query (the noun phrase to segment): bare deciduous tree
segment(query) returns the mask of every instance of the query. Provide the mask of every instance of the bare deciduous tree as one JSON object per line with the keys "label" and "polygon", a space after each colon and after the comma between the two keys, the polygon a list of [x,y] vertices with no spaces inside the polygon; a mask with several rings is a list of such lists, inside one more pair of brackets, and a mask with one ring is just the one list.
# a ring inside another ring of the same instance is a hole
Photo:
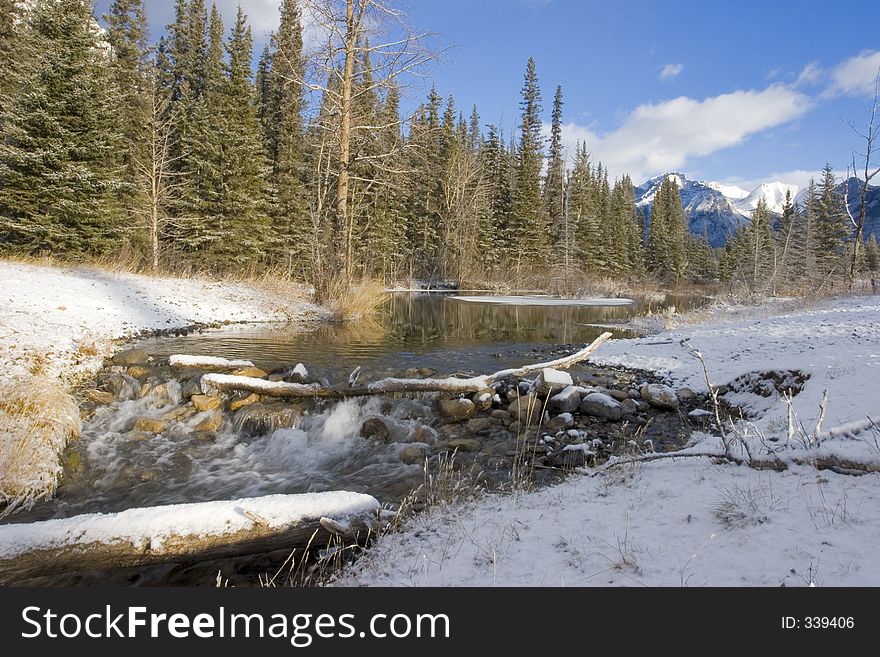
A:
{"label": "bare deciduous tree", "polygon": [[[845,201],[846,211],[855,230],[851,260],[848,275],[848,282],[851,290],[854,286],[864,229],[867,216],[867,199],[870,181],[880,173],[880,166],[872,169],[873,161],[877,146],[877,141],[880,136],[880,125],[876,123],[878,107],[880,100],[880,70],[875,79],[873,101],[869,109],[869,118],[867,127],[864,133],[856,127],[854,123],[850,123],[850,128],[865,142],[865,153],[853,152],[846,183]],[[855,217],[850,209],[849,198],[849,174],[855,175],[861,170],[859,181],[859,197],[858,213]],[[863,167],[859,164],[863,159]]]}

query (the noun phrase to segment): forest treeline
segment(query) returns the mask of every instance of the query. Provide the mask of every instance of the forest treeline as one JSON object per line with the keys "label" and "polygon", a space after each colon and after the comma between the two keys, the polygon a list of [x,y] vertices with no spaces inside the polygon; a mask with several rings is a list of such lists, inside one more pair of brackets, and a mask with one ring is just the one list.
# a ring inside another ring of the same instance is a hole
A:
{"label": "forest treeline", "polygon": [[[380,278],[387,282],[427,278],[537,284],[564,275],[639,279],[647,275],[669,282],[720,280],[759,289],[805,287],[843,275],[852,232],[829,166],[798,208],[789,197],[781,218],[759,204],[752,221],[721,249],[712,249],[705,237],[691,234],[675,181],[665,180],[647,217],[636,205],[633,182],[626,176],[612,181],[603,163],[592,161],[587,143],[566,154],[563,142],[563,89],[556,86],[549,132],[542,121],[544,102],[534,59],[526,64],[517,129],[511,135],[433,89],[413,114],[402,115],[400,55],[390,56],[388,42],[379,43],[374,23],[355,32],[351,20],[316,66],[304,43],[302,0],[282,0],[278,28],[256,59],[248,18],[240,7],[233,25],[225,25],[217,8],[199,0],[175,0],[175,18],[156,42],[150,41],[143,0],[114,0],[100,27],[90,0],[0,0],[0,252],[88,259],[124,253],[153,270],[195,269],[222,272],[254,272],[268,267],[314,284],[335,276]],[[367,9],[367,2],[324,0],[325,12]],[[872,237],[859,260],[865,269],[877,270],[878,248]]]}

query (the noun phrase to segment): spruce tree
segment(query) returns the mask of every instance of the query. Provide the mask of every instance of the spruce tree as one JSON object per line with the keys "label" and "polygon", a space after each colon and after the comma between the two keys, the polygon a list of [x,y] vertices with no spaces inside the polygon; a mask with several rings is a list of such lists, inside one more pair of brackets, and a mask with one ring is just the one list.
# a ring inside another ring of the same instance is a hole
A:
{"label": "spruce tree", "polygon": [[295,261],[300,270],[310,267],[312,251],[308,237],[310,229],[305,166],[305,140],[303,128],[303,83],[305,76],[303,53],[303,37],[300,11],[295,0],[283,0],[281,6],[281,19],[279,29],[272,39],[273,49],[269,56],[271,64],[266,81],[258,80],[258,94],[261,84],[265,86],[264,99],[261,104],[263,125],[272,173],[271,180],[276,196],[274,218],[276,250],[291,267]]}
{"label": "spruce tree", "polygon": [[814,257],[821,275],[843,274],[841,257],[844,249],[844,242],[848,236],[846,211],[842,197],[838,193],[836,180],[831,165],[827,164],[822,173],[822,178],[818,188],[818,211],[815,223]]}
{"label": "spruce tree", "polygon": [[31,252],[45,251],[87,255],[103,254],[114,248],[121,227],[119,197],[122,185],[118,155],[123,145],[116,119],[117,101],[105,51],[100,47],[90,4],[84,0],[42,0],[34,4],[27,17],[21,85],[5,107],[4,139],[0,149],[0,228],[4,250]]}
{"label": "spruce tree", "polygon": [[548,242],[546,215],[543,208],[541,188],[541,175],[544,159],[541,114],[541,93],[538,82],[534,59],[529,57],[522,91],[520,136],[517,153],[513,216],[516,226],[516,264],[518,268],[523,265],[540,266],[545,255]]}
{"label": "spruce tree", "polygon": [[551,134],[546,178],[543,191],[544,197],[544,207],[556,251],[564,250],[566,245],[570,244],[570,236],[567,231],[564,212],[565,182],[565,167],[562,137],[562,116],[563,100],[562,87],[558,85],[554,98],[551,125]]}
{"label": "spruce tree", "polygon": [[21,26],[18,0],[0,0],[0,71],[4,71],[0,78],[0,140],[2,140],[5,108],[13,92],[17,86],[18,64],[22,55],[23,39],[20,34]]}

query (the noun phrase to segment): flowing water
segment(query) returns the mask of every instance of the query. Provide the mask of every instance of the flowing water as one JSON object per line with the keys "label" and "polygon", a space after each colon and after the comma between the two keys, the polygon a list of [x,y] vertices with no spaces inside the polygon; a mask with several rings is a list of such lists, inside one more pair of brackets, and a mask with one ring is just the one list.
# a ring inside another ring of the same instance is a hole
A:
{"label": "flowing water", "polygon": [[[244,411],[208,437],[194,428],[207,414],[196,414],[181,404],[181,382],[160,366],[155,375],[168,384],[141,398],[131,380],[122,379],[122,396],[131,398],[98,408],[69,454],[66,474],[56,499],[12,520],[18,522],[92,512],[112,512],[134,507],[340,489],[371,493],[384,502],[397,502],[423,479],[422,465],[402,462],[401,453],[408,445],[434,442],[440,422],[433,417],[432,398],[351,400],[335,404],[317,405],[313,402],[279,403]],[[404,373],[412,368],[428,368],[442,375],[461,372],[488,373],[504,368],[547,359],[548,345],[584,345],[616,323],[673,305],[682,311],[701,303],[696,299],[668,298],[662,303],[599,307],[509,306],[463,302],[442,294],[394,294],[377,320],[340,325],[322,325],[308,332],[283,326],[232,327],[181,337],[146,338],[135,343],[160,363],[172,354],[206,355],[250,360],[265,371],[304,363],[313,377],[337,384],[345,382],[354,368],[362,367],[361,382]],[[385,443],[360,438],[360,426],[369,417],[382,417],[391,435]],[[169,418],[173,419],[159,436],[146,436],[132,428],[135,418]],[[502,443],[494,456],[488,446],[487,460],[502,459],[511,446]],[[627,330],[614,330],[616,337],[632,337]]]}

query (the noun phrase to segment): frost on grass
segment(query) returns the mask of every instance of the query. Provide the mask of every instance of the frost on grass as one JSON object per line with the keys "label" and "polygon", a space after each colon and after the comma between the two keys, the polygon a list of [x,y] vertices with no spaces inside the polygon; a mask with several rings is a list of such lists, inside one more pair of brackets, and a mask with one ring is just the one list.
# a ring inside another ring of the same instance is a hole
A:
{"label": "frost on grass", "polygon": [[42,377],[30,376],[0,384],[0,517],[31,506],[38,500],[51,496],[55,490],[62,472],[59,456],[68,443],[79,434],[79,412],[73,400],[66,392],[60,382]]}

